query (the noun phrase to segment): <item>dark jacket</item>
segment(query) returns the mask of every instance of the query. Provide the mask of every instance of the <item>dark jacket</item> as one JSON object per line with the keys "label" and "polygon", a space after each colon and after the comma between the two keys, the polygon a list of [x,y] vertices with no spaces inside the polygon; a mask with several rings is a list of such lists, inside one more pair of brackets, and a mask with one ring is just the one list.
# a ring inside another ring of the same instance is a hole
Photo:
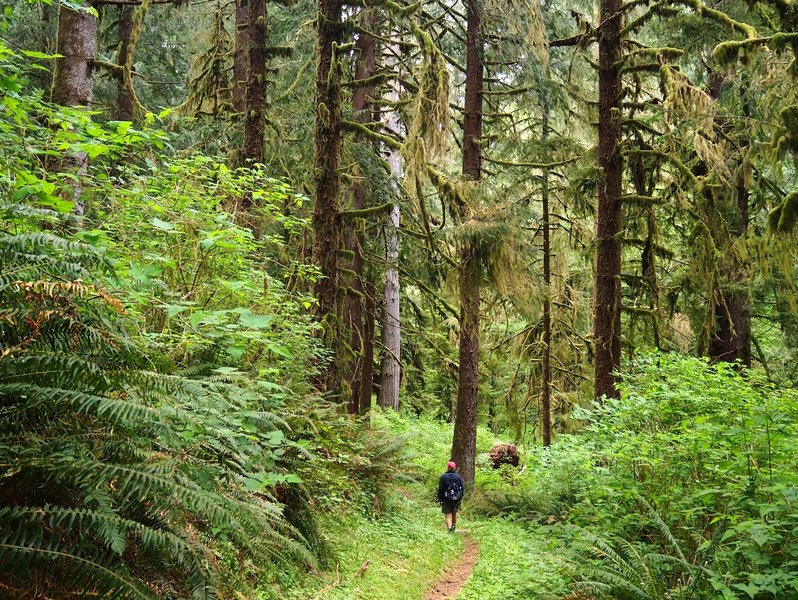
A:
{"label": "dark jacket", "polygon": [[441,476],[439,480],[438,491],[438,498],[439,502],[445,502],[444,493],[450,483],[459,482],[460,485],[464,487],[463,481],[460,475],[453,471],[448,471]]}

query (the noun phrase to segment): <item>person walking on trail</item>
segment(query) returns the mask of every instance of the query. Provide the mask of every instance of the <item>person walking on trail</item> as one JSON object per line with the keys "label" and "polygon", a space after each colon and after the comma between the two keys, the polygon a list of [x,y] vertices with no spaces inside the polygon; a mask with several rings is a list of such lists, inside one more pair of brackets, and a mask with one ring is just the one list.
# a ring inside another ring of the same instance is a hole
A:
{"label": "person walking on trail", "polygon": [[442,510],[445,517],[445,522],[449,533],[454,534],[457,521],[457,513],[460,508],[460,503],[464,494],[464,484],[462,478],[456,471],[457,465],[453,460],[447,463],[447,472],[442,475],[439,480],[438,491],[438,499],[441,504]]}

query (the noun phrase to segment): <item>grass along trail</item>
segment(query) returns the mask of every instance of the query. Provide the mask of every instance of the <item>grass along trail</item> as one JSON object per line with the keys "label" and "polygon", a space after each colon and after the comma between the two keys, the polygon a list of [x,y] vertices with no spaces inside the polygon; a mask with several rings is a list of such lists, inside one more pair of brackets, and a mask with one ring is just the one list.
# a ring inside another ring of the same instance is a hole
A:
{"label": "grass along trail", "polygon": [[469,578],[479,558],[480,553],[480,549],[478,544],[468,537],[464,537],[463,542],[463,553],[458,563],[451,569],[446,571],[427,595],[425,600],[449,600],[457,597],[461,589]]}
{"label": "grass along trail", "polygon": [[[437,480],[448,459],[451,426],[423,420],[410,420],[389,414],[374,414],[373,424],[388,436],[406,436],[408,452],[414,467],[414,480],[392,486],[380,513],[352,511],[343,505],[329,514],[320,527],[335,555],[323,570],[314,574],[283,573],[280,592],[273,596],[265,595],[257,600],[427,600],[559,600],[567,595],[563,550],[551,527],[486,516],[476,509],[480,501],[473,495],[465,500],[458,521],[459,535],[448,535],[436,498]],[[480,432],[479,447],[485,453],[494,440]]]}

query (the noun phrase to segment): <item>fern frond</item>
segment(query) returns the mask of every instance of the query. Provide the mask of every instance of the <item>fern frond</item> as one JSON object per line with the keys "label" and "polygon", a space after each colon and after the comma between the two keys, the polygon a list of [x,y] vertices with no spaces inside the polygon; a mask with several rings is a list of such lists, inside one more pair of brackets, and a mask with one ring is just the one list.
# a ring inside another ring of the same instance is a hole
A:
{"label": "fern frond", "polygon": [[163,425],[162,412],[136,402],[130,402],[122,399],[90,394],[81,391],[38,386],[25,383],[14,383],[12,384],[0,384],[0,396],[9,397],[11,410],[17,412],[40,408],[44,406],[57,404],[60,412],[67,406],[72,406],[78,413],[92,414],[114,423],[132,426],[138,424]]}
{"label": "fern frond", "polygon": [[100,557],[90,557],[84,553],[78,554],[67,549],[54,547],[51,541],[42,546],[34,544],[0,542],[0,559],[11,572],[22,573],[27,572],[38,560],[50,563],[50,569],[58,568],[61,575],[60,585],[75,594],[81,595],[92,594],[114,599],[157,600],[157,596],[133,579],[125,576],[118,569],[104,563]]}

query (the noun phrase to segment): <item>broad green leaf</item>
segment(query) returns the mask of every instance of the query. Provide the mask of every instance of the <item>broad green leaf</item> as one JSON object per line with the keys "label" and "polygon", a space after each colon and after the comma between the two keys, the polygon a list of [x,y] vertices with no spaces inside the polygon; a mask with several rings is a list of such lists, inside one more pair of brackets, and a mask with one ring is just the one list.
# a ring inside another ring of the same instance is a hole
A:
{"label": "broad green leaf", "polygon": [[172,231],[176,229],[176,225],[170,222],[165,221],[160,219],[154,216],[150,221],[153,226],[161,230],[166,231]]}
{"label": "broad green leaf", "polygon": [[286,358],[292,358],[292,353],[286,347],[279,344],[272,342],[266,344],[268,349],[273,353]]}

